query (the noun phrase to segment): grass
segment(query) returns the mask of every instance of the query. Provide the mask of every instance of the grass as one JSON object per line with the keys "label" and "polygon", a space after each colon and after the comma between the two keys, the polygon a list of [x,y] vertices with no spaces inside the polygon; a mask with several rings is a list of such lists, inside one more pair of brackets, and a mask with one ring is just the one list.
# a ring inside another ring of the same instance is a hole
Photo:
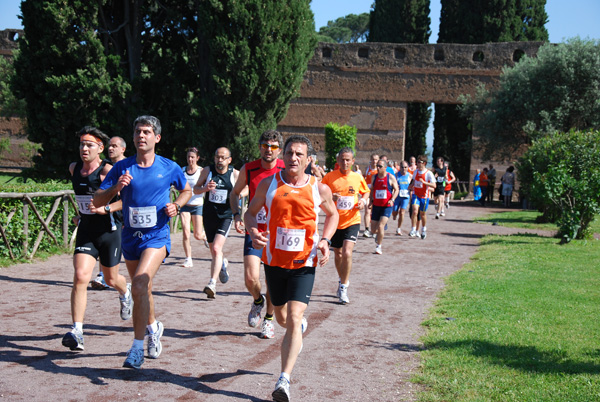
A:
{"label": "grass", "polygon": [[[557,231],[557,226],[552,223],[537,223],[536,219],[543,214],[537,211],[521,210],[512,210],[510,211],[490,214],[482,217],[478,217],[474,219],[475,222],[484,223],[496,223],[502,226],[530,229],[537,229],[553,231]],[[600,219],[598,217],[591,224],[592,233],[600,233]]]}
{"label": "grass", "polygon": [[[420,401],[600,401],[600,328],[598,324],[598,306],[600,302],[600,241],[574,241],[566,245],[558,245],[556,239],[523,234],[509,236],[485,236],[478,252],[469,264],[447,279],[447,286],[425,322],[427,332],[423,339],[425,349],[422,353],[422,373],[413,380],[425,385],[426,391],[420,395]],[[512,218],[519,225],[528,220],[517,215]]]}

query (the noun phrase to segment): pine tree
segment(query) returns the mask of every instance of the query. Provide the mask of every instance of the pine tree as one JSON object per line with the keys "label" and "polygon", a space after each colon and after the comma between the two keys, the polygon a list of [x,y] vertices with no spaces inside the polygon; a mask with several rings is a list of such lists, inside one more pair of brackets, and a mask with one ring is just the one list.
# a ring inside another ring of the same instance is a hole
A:
{"label": "pine tree", "polygon": [[[544,26],[547,21],[547,15],[545,11],[546,0],[491,0],[487,1],[473,0],[440,0],[442,5],[438,43],[457,43],[478,44],[492,42],[523,41],[548,41],[548,33]],[[455,105],[440,105],[435,105],[434,132],[435,130],[434,156],[443,156],[450,159],[455,174],[463,180],[469,176],[471,152],[471,131],[466,118],[462,117]]]}
{"label": "pine tree", "polygon": [[[372,42],[405,43],[427,43],[431,34],[429,12],[430,14],[429,0],[376,0],[371,14],[368,40]],[[428,103],[408,103],[407,108],[407,118],[405,134],[405,160],[410,156],[417,156],[425,153],[426,147],[426,133],[431,113]]]}

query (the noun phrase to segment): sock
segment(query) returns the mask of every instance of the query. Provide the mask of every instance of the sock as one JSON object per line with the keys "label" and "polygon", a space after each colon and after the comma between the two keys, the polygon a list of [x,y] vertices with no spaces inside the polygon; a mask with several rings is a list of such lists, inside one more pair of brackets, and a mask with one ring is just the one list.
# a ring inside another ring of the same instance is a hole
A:
{"label": "sock", "polygon": [[75,331],[83,332],[83,323],[81,322],[74,322],[73,325],[72,329],[77,330]]}
{"label": "sock", "polygon": [[158,329],[157,321],[155,320],[152,324],[148,325],[147,326],[148,330],[152,333],[156,333]]}
{"label": "sock", "polygon": [[143,350],[144,348],[144,341],[143,339],[141,340],[134,339],[132,346],[132,349],[139,349]]}
{"label": "sock", "polygon": [[426,226],[423,226],[422,231],[426,231]]}
{"label": "sock", "polygon": [[103,278],[104,278],[103,272],[101,270],[98,274],[98,276],[99,276]]}
{"label": "sock", "polygon": [[211,278],[209,282],[209,284],[216,284],[216,280],[212,278]]}
{"label": "sock", "polygon": [[340,287],[343,287],[348,288],[349,284],[349,282],[345,284],[340,284]]}
{"label": "sock", "polygon": [[273,315],[271,314],[266,313],[264,317],[265,320],[273,320]]}
{"label": "sock", "polygon": [[254,300],[254,304],[256,305],[260,305],[264,303],[264,298],[263,300],[262,294],[259,298]]}
{"label": "sock", "polygon": [[412,228],[413,231],[416,231],[416,227],[414,225]]}
{"label": "sock", "polygon": [[290,381],[290,375],[288,373],[282,372],[281,371],[280,378],[284,377],[282,378],[285,378],[289,383]]}

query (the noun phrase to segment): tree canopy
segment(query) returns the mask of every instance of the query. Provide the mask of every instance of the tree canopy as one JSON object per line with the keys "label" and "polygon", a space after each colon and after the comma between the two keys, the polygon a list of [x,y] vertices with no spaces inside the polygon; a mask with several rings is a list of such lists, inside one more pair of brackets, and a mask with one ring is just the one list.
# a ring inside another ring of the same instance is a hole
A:
{"label": "tree canopy", "polygon": [[343,17],[338,18],[334,21],[328,21],[327,26],[321,27],[319,30],[320,40],[324,41],[329,38],[338,43],[354,43],[367,41],[366,40],[369,30],[369,13],[364,13],[360,14],[349,14]]}
{"label": "tree canopy", "polygon": [[264,0],[199,0],[181,1],[102,0],[97,2],[56,0],[24,0],[21,6],[25,34],[15,63],[16,75],[14,87],[18,96],[26,100],[29,139],[42,143],[41,157],[35,161],[37,167],[54,176],[66,172],[65,163],[78,157],[77,146],[68,146],[75,138],[75,134],[83,125],[94,125],[111,135],[131,138],[131,123],[139,114],[153,114],[161,120],[163,133],[158,152],[167,157],[183,157],[186,147],[196,145],[204,157],[211,156],[217,146],[230,146],[235,162],[239,163],[257,155],[256,142],[262,131],[272,128],[285,116],[290,99],[296,95],[316,43],[313,17],[308,2]]}

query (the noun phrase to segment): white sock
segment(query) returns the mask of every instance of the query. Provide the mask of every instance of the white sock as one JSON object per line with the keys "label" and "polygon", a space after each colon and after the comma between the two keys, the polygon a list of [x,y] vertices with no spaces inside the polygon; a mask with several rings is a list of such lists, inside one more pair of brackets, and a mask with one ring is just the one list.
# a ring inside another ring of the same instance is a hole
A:
{"label": "white sock", "polygon": [[209,286],[211,284],[216,284],[216,280],[212,278],[211,278],[209,282]]}
{"label": "white sock", "polygon": [[422,229],[423,232],[426,231],[426,227],[424,226]]}
{"label": "white sock", "polygon": [[348,288],[349,284],[349,283],[345,284],[340,284],[340,287],[347,288]]}
{"label": "white sock", "polygon": [[72,329],[77,330],[75,331],[83,332],[83,323],[81,322],[74,322],[73,325]]}
{"label": "white sock", "polygon": [[412,230],[415,231],[416,231],[416,227],[412,227]]}
{"label": "white sock", "polygon": [[132,349],[139,349],[143,350],[144,348],[144,341],[143,339],[141,340],[134,339],[132,346]]}
{"label": "white sock", "polygon": [[158,331],[158,327],[156,319],[152,324],[147,325],[148,330],[152,333],[156,333]]}
{"label": "white sock", "polygon": [[285,378],[289,383],[290,381],[290,375],[288,373],[282,372],[281,371],[280,378],[282,377]]}

